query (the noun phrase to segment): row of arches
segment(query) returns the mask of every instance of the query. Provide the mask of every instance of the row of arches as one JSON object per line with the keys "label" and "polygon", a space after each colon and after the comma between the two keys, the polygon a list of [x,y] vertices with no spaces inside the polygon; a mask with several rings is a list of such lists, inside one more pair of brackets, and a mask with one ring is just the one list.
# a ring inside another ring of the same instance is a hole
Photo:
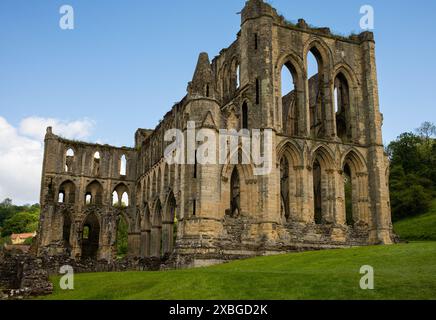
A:
{"label": "row of arches", "polygon": [[[157,166],[144,178],[142,183],[137,190],[143,190],[138,193],[138,197],[139,196],[144,193],[144,199],[154,199],[158,195],[167,193],[171,190],[175,190],[176,181],[181,181],[181,165],[176,166],[175,164],[170,164],[166,163],[162,166]],[[193,173],[195,175],[195,169]]]}
{"label": "row of arches", "polygon": [[[65,153],[64,167],[65,173],[72,173],[74,169],[75,156],[75,152],[72,148],[68,148]],[[99,151],[97,151],[93,154],[92,163],[92,171],[91,169],[93,175],[100,175],[100,168],[101,156]],[[127,176],[127,158],[124,154],[119,157],[118,162],[118,172],[120,176]]]}
{"label": "row of arches", "polygon": [[[309,45],[304,61],[292,54],[283,58],[279,64],[280,70],[279,76],[281,113],[282,129],[285,134],[295,136],[304,136],[308,134],[315,138],[326,138],[336,136],[344,142],[350,142],[357,138],[356,107],[353,99],[356,95],[357,85],[353,72],[347,65],[342,64],[333,69],[331,56],[328,49],[319,42],[315,41]],[[305,118],[308,110],[308,119]],[[306,132],[308,127],[310,131]]]}
{"label": "row of arches", "polygon": [[[85,205],[103,205],[103,188],[100,182],[96,180],[87,185],[85,189],[84,200]],[[67,180],[59,185],[57,202],[60,203],[70,204],[74,204],[76,200],[76,186],[71,180]],[[123,183],[119,183],[114,189],[112,193],[111,204],[115,207],[129,207],[129,188]]]}
{"label": "row of arches", "polygon": [[362,222],[368,223],[368,195],[367,168],[362,156],[356,150],[349,151],[343,159],[339,169],[331,152],[323,146],[319,147],[313,153],[309,164],[311,171],[310,181],[305,182],[303,162],[296,147],[289,142],[279,154],[280,200],[281,215],[285,221],[302,218],[298,215],[304,211],[304,203],[308,198],[304,196],[305,185],[311,185],[312,197],[312,210],[313,216],[310,220],[316,224],[337,223],[353,226],[357,223]]}
{"label": "row of arches", "polygon": [[153,204],[146,203],[145,202],[140,216],[141,236],[141,256],[148,256],[161,257],[172,253],[174,249],[177,235],[178,220],[177,219],[177,203],[173,192],[170,191],[163,206],[159,198],[156,199]]}
{"label": "row of arches", "polygon": [[[116,240],[113,244],[112,252],[114,257],[123,257],[129,253],[146,257],[161,257],[172,253],[175,247],[178,223],[177,218],[177,203],[172,191],[168,196],[163,206],[158,198],[152,205],[145,203],[142,209],[138,211],[136,218],[131,218],[128,213],[120,212],[116,215],[115,227]],[[77,231],[77,235],[73,234],[72,223],[72,218],[69,212],[65,211],[63,214],[62,238],[64,242],[64,247],[70,252],[76,235],[80,248],[80,256],[85,259],[89,258],[94,259],[98,258],[99,249],[102,245],[102,240],[108,236],[102,233],[108,230],[102,226],[103,221],[96,213],[92,212],[87,214]],[[133,242],[130,238],[135,236],[139,234],[139,243]],[[134,247],[137,243],[138,247]]]}

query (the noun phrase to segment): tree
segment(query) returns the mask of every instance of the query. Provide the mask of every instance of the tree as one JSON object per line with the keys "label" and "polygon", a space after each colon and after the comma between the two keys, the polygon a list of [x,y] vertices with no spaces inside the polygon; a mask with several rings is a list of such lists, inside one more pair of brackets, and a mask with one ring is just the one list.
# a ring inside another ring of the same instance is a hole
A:
{"label": "tree", "polygon": [[14,233],[25,233],[37,231],[36,230],[39,218],[38,219],[39,213],[31,212],[22,212],[15,214],[10,218],[4,221],[4,224],[2,230],[2,237],[7,237]]}
{"label": "tree", "polygon": [[392,216],[394,221],[411,216],[421,214],[425,212],[429,209],[430,204],[436,193],[436,146],[435,139],[431,138],[432,132],[432,124],[424,123],[419,130],[419,135],[411,133],[404,133],[401,135],[386,148],[391,161],[390,188],[391,198]]}
{"label": "tree", "polygon": [[429,122],[424,122],[417,130],[416,128],[416,132],[427,141],[432,137],[435,137],[436,135],[436,127],[433,123]]}

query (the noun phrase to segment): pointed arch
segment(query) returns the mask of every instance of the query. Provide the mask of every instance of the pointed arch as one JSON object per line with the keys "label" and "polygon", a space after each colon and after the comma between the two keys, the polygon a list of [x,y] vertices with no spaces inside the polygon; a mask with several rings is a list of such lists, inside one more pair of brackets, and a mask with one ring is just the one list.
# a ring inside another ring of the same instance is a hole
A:
{"label": "pointed arch", "polygon": [[334,221],[333,220],[333,216],[335,203],[335,198],[334,194],[335,190],[335,182],[334,170],[335,166],[334,157],[328,147],[321,145],[316,148],[312,154],[312,163],[313,197],[313,212],[314,222],[317,224],[322,224]]}
{"label": "pointed arch", "polygon": [[100,235],[100,223],[98,217],[95,213],[90,213],[85,219],[82,225],[81,240],[81,246],[82,252],[81,257],[84,259],[91,259],[96,260],[98,256]]}
{"label": "pointed arch", "polygon": [[129,205],[129,196],[130,194],[129,189],[127,185],[123,183],[118,183],[115,187],[112,194],[113,196],[112,203],[114,206],[121,207],[128,207]]}
{"label": "pointed arch", "polygon": [[70,180],[66,180],[59,186],[58,199],[58,203],[74,204],[75,202],[76,187],[74,183]]}
{"label": "pointed arch", "polygon": [[[330,101],[331,94],[329,84],[333,62],[332,57],[333,56],[329,48],[324,42],[324,41],[316,37],[309,40],[304,47],[304,56],[307,75],[307,83],[306,87],[308,91],[308,102],[310,118],[310,132],[312,137],[319,138],[324,138],[333,135],[332,127],[330,121],[334,116],[334,111]],[[310,54],[312,54],[316,60],[318,70],[316,74],[311,78],[308,73],[309,71],[308,59]]]}
{"label": "pointed arch", "polygon": [[277,155],[277,159],[280,159],[279,160],[284,156],[288,157],[291,161],[293,166],[303,166],[304,162],[303,153],[299,145],[295,143],[291,140],[286,140],[284,141],[278,145],[277,150],[278,150]]}
{"label": "pointed arch", "polygon": [[175,245],[175,238],[177,234],[177,213],[176,215],[177,205],[176,200],[174,195],[172,191],[170,191],[166,201],[165,207],[165,211],[163,216],[162,229],[162,252],[164,255],[167,254],[172,253]]}
{"label": "pointed arch", "polygon": [[127,174],[127,160],[126,155],[123,154],[120,158],[119,163],[120,176],[126,176]]}
{"label": "pointed arch", "polygon": [[140,253],[141,257],[149,257],[150,255],[151,238],[151,234],[152,226],[150,218],[150,212],[149,205],[148,203],[144,203],[143,210],[143,212],[141,220],[141,230],[140,249]]}
{"label": "pointed arch", "polygon": [[[233,169],[235,165],[230,163],[232,158],[238,157],[238,164],[236,165],[242,174],[241,176],[247,181],[253,178],[254,176],[253,160],[250,154],[244,151],[244,149],[238,146],[237,150],[232,151],[228,151],[227,156],[227,163],[223,166],[222,173],[222,178],[229,180],[231,176]],[[248,164],[240,164],[244,158]]]}
{"label": "pointed arch", "polygon": [[73,168],[75,156],[75,152],[73,148],[70,147],[66,150],[65,155],[65,162],[64,164],[65,172],[70,173],[73,171]]}
{"label": "pointed arch", "polygon": [[285,134],[296,136],[305,131],[303,127],[304,119],[304,93],[303,68],[299,59],[292,54],[287,54],[279,60],[278,67],[280,68],[277,73],[277,78],[281,80],[277,82],[279,89],[280,95],[278,98],[280,108],[279,108],[278,112],[281,119],[282,129]]}
{"label": "pointed arch", "polygon": [[315,160],[319,160],[321,165],[326,169],[324,170],[329,170],[327,169],[333,170],[335,166],[335,158],[334,154],[330,148],[328,146],[324,145],[319,145],[312,151],[311,156],[312,164]]}
{"label": "pointed arch", "polygon": [[154,207],[151,224],[152,224],[151,237],[151,255],[155,257],[159,257],[162,256],[162,208],[161,203],[159,199],[158,198],[155,202]]}
{"label": "pointed arch", "polygon": [[116,231],[116,241],[115,245],[116,249],[116,254],[118,258],[121,258],[127,255],[128,251],[128,245],[129,229],[131,228],[129,219],[123,214],[119,214],[117,218]]}
{"label": "pointed arch", "polygon": [[97,176],[100,174],[101,158],[100,153],[99,151],[95,151],[93,155],[92,170],[92,174],[96,176]]}
{"label": "pointed arch", "polygon": [[279,173],[279,183],[280,189],[279,206],[281,209],[282,214],[281,216],[284,222],[297,219],[302,210],[303,200],[300,195],[303,193],[303,181],[302,170],[304,162],[303,154],[298,145],[291,141],[287,140],[280,144],[278,148],[278,152],[277,156],[278,162],[277,166],[280,168]]}
{"label": "pointed arch", "polygon": [[87,185],[85,193],[85,203],[89,205],[102,205],[103,201],[103,189],[102,185],[99,181],[95,180],[93,181]]}
{"label": "pointed arch", "polygon": [[344,205],[341,213],[342,219],[347,225],[352,226],[356,225],[357,223],[362,224],[370,224],[369,201],[368,179],[367,166],[363,156],[361,155],[359,151],[353,148],[344,154],[341,162],[341,166],[343,174],[343,193]]}

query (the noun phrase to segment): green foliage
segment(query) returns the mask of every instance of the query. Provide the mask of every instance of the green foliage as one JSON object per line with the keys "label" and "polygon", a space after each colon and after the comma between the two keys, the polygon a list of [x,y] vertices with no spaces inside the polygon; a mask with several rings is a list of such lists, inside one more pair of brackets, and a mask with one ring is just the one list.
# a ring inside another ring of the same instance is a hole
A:
{"label": "green foliage", "polygon": [[14,215],[10,218],[4,222],[4,225],[2,231],[2,236],[9,236],[14,233],[27,233],[31,232],[36,231],[35,227],[37,225],[39,218],[39,213],[31,212],[21,212]]}
{"label": "green foliage", "polygon": [[[54,294],[42,299],[63,300],[137,300],[141,299],[170,300],[185,300],[196,299],[213,300],[294,299],[298,300],[325,299],[363,300],[436,299],[436,242],[427,242],[385,246],[380,246],[298,253],[254,258],[205,268],[156,272],[135,272],[79,274],[75,275],[75,290],[61,290],[59,286],[59,276],[51,278],[54,285]],[[359,271],[363,265],[371,265],[375,270],[375,290],[360,290],[359,283],[362,276]]]}
{"label": "green foliage", "polygon": [[436,193],[436,140],[432,138],[433,132],[433,128],[431,123],[424,123],[422,127],[416,131],[420,134],[406,133],[399,136],[397,140],[390,143],[387,149],[391,161],[390,180],[391,203],[393,220],[396,221],[409,217],[419,215],[425,213],[430,207],[431,202]]}
{"label": "green foliage", "polygon": [[32,245],[33,241],[34,238],[29,238],[24,241],[24,245],[30,245],[28,246]]}
{"label": "green foliage", "polygon": [[37,204],[30,206],[31,205],[19,206],[13,205],[12,200],[6,198],[0,205],[0,218],[1,236],[4,237],[10,236],[13,233],[22,233],[33,232],[37,230],[39,221],[40,208]]}
{"label": "green foliage", "polygon": [[11,240],[9,236],[1,238],[0,239],[0,247],[2,247],[6,244],[10,245],[11,244]]}
{"label": "green foliage", "polygon": [[117,256],[120,258],[124,257],[127,254],[128,250],[128,225],[126,221],[123,217],[121,217],[118,223],[117,234],[116,249],[117,247]]}

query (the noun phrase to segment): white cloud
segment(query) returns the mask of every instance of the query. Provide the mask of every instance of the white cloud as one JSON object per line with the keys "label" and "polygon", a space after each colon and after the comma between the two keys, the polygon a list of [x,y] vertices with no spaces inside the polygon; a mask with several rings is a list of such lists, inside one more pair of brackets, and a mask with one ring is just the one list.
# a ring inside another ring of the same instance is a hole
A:
{"label": "white cloud", "polygon": [[21,121],[18,129],[13,126],[4,118],[0,116],[0,201],[7,197],[12,199],[16,204],[33,203],[39,202],[39,193],[41,178],[43,151],[43,143],[46,127],[52,126],[54,133],[70,139],[84,139],[89,137],[95,125],[94,122],[88,119],[68,122],[55,119],[49,119],[34,117],[26,118]]}
{"label": "white cloud", "polygon": [[95,124],[94,121],[87,119],[69,122],[50,118],[30,117],[22,120],[20,124],[19,130],[21,134],[37,139],[42,140],[44,139],[45,131],[47,127],[51,126],[56,134],[63,136],[67,138],[76,139],[82,139],[87,138],[90,134]]}

